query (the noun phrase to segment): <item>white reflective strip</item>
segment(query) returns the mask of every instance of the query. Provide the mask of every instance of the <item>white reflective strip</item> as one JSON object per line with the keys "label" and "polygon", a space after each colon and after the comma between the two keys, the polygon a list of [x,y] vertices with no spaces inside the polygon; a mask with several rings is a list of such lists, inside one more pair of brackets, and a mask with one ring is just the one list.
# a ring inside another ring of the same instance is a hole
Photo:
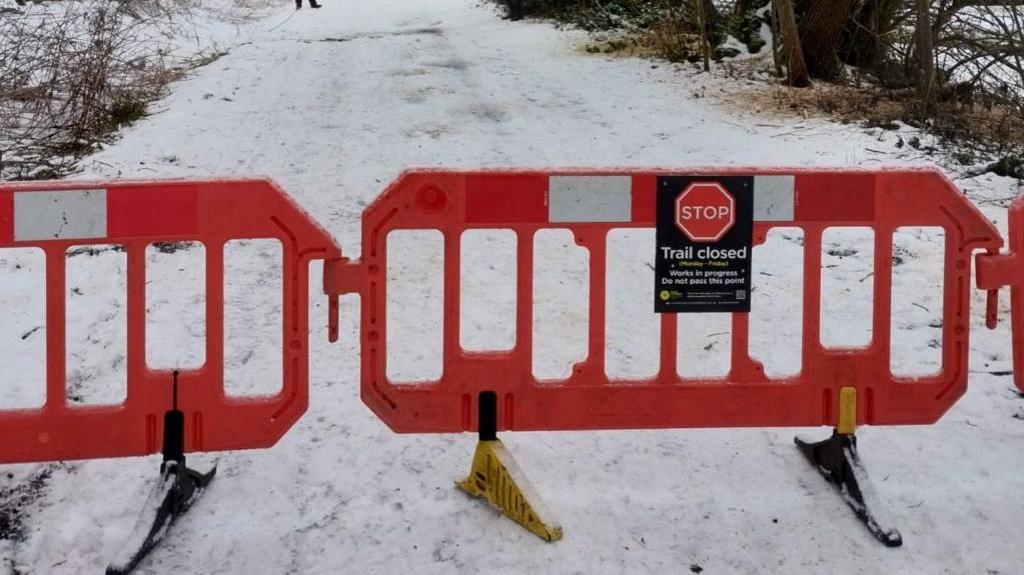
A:
{"label": "white reflective strip", "polygon": [[549,222],[631,222],[632,192],[632,176],[550,176],[549,181]]}
{"label": "white reflective strip", "polygon": [[55,192],[15,192],[14,197],[14,241],[32,241],[62,239],[92,239],[105,237],[107,232],[107,215],[106,190],[74,190]]}
{"label": "white reflective strip", "polygon": [[754,176],[754,221],[792,221],[794,217],[794,203],[795,175],[783,175],[781,176]]}

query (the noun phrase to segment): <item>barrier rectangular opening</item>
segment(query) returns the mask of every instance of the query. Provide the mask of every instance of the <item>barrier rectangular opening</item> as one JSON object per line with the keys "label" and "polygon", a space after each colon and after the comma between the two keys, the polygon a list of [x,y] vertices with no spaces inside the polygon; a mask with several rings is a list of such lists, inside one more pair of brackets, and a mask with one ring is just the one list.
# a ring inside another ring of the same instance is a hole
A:
{"label": "barrier rectangular opening", "polygon": [[605,285],[606,292],[605,355],[605,371],[609,378],[633,380],[650,378],[658,373],[660,366],[660,316],[653,311],[651,288],[654,283],[655,230],[650,228],[616,228],[608,232]]}
{"label": "barrier rectangular opening", "polygon": [[0,388],[0,410],[37,408],[46,404],[46,260],[44,250],[37,248],[0,248],[0,273],[4,277],[3,288],[0,292],[0,321],[3,325],[0,335],[0,346],[6,350],[0,363],[5,378]]}
{"label": "barrier rectangular opening", "polygon": [[533,320],[532,373],[538,380],[561,380],[570,377],[574,365],[586,359],[588,354],[589,302],[589,252],[575,243],[573,233],[565,229],[540,229],[534,236]]}
{"label": "barrier rectangular opening", "polygon": [[731,369],[732,334],[733,313],[690,313],[677,315],[677,342],[676,351],[677,373],[681,378],[725,377]]}
{"label": "barrier rectangular opening", "polygon": [[202,367],[206,358],[206,247],[198,242],[162,242],[148,245],[146,252],[146,356],[148,366],[157,369],[187,369]]}
{"label": "barrier rectangular opening", "polygon": [[463,232],[460,239],[461,256],[460,269],[460,345],[468,351],[510,350],[517,344],[515,334],[517,262],[517,237],[514,231],[507,229],[471,229]]}
{"label": "barrier rectangular opening", "polygon": [[768,231],[766,241],[754,248],[752,259],[752,284],[749,352],[752,357],[762,362],[767,376],[775,378],[798,374],[802,366],[804,251],[805,237],[803,229],[792,227],[777,227]]}
{"label": "barrier rectangular opening", "polygon": [[439,380],[443,372],[444,318],[444,281],[445,237],[437,230],[395,230],[387,235],[387,295],[386,308],[387,376],[392,383],[400,384]]}
{"label": "barrier rectangular opening", "polygon": [[910,377],[932,375],[942,370],[944,276],[946,243],[944,229],[940,227],[900,227],[893,234],[893,271],[890,340],[890,368],[893,375]]}
{"label": "barrier rectangular opening", "polygon": [[66,397],[69,404],[76,405],[101,404],[121,404],[127,396],[127,288],[127,255],[120,244],[74,246],[66,251],[66,285],[65,294],[66,316]]}
{"label": "barrier rectangular opening", "polygon": [[825,230],[822,237],[821,272],[821,343],[827,347],[866,347],[871,343],[873,331],[875,234],[870,227],[830,227]]}
{"label": "barrier rectangular opening", "polygon": [[282,345],[283,314],[282,305],[283,271],[283,256],[281,242],[275,239],[231,240],[224,245],[224,344],[225,348],[224,389],[228,396],[272,395],[279,392],[283,384]]}

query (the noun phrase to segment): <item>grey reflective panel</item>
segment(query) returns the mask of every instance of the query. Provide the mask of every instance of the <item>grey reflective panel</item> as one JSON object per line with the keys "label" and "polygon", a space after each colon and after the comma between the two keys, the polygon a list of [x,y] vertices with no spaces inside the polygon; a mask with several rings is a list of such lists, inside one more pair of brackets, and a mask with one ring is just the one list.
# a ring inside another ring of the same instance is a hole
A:
{"label": "grey reflective panel", "polygon": [[794,203],[795,175],[782,175],[778,176],[754,176],[754,221],[792,221],[794,217]]}
{"label": "grey reflective panel", "polygon": [[550,176],[549,181],[549,222],[631,222],[632,188],[632,176],[623,176]]}
{"label": "grey reflective panel", "polygon": [[59,239],[89,239],[106,237],[107,229],[107,213],[106,190],[75,190],[55,192],[15,192],[14,197],[14,241],[33,241]]}

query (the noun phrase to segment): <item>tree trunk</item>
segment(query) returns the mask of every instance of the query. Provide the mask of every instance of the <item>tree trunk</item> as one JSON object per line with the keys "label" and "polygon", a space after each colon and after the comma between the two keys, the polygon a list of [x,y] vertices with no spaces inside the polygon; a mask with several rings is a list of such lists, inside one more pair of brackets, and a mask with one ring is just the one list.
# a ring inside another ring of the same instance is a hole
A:
{"label": "tree trunk", "polygon": [[782,36],[783,48],[786,54],[788,83],[792,86],[799,87],[805,87],[810,85],[810,79],[808,69],[806,65],[792,0],[775,0],[779,21],[779,27]]}
{"label": "tree trunk", "polygon": [[701,21],[704,36],[713,47],[718,44],[717,29],[719,16],[717,8],[712,0],[696,0],[699,17]]}
{"label": "tree trunk", "polygon": [[515,21],[521,20],[524,16],[523,11],[522,0],[507,0],[508,14],[509,19]]}
{"label": "tree trunk", "polygon": [[703,68],[705,72],[710,71],[710,53],[711,49],[709,41],[705,4],[704,0],[697,0],[696,2],[700,31],[701,53],[703,57]]}
{"label": "tree trunk", "polygon": [[856,4],[855,0],[797,0],[794,7],[797,20],[799,34],[804,50],[805,60],[809,74],[814,77],[829,80],[836,80],[842,77],[842,66],[838,51],[844,27],[850,17]]}
{"label": "tree trunk", "polygon": [[881,74],[881,69],[885,64],[884,57],[886,48],[882,40],[896,28],[896,14],[902,3],[902,0],[866,0],[854,16],[854,22],[848,27],[842,42],[844,48],[840,53],[841,59],[848,64],[873,70]]}
{"label": "tree trunk", "polygon": [[777,2],[772,1],[770,13],[772,38],[771,46],[772,54],[772,58],[775,76],[779,78],[783,77],[781,58],[782,57],[780,53],[783,49],[781,39],[781,33],[778,13]]}
{"label": "tree trunk", "polygon": [[920,68],[919,92],[928,112],[933,111],[936,98],[935,81],[935,64],[929,0],[916,0],[916,48],[918,64]]}

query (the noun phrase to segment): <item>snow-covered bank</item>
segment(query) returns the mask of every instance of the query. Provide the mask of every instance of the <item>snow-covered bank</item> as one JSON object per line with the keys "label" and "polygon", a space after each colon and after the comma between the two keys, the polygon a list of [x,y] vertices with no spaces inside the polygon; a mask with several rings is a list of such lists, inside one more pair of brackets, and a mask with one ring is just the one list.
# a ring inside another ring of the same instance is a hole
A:
{"label": "snow-covered bank", "polygon": [[[341,342],[330,346],[324,336],[325,300],[314,296],[310,411],[285,439],[271,450],[220,454],[220,477],[139,572],[256,573],[686,572],[693,564],[708,573],[814,572],[905,573],[1021,572],[1024,555],[1011,541],[1020,513],[1023,422],[1013,417],[1021,408],[1002,373],[1011,369],[1004,297],[1001,327],[992,333],[983,329],[979,293],[972,318],[971,392],[937,426],[861,429],[861,452],[907,544],[897,551],[880,547],[792,445],[793,430],[705,430],[505,434],[503,439],[558,516],[567,536],[550,546],[455,490],[453,482],[468,470],[475,436],[394,436],[358,399],[357,306],[351,298],[343,300]],[[507,23],[472,0],[329,0],[324,9],[294,14],[284,2],[227,55],[176,85],[157,113],[125,131],[118,143],[84,161],[84,178],[270,175],[336,236],[349,256],[359,255],[359,213],[404,167],[794,165],[871,166],[927,161],[905,148],[900,159],[872,152],[887,135],[813,118],[796,126],[751,114],[733,114],[713,103],[722,82],[643,60],[586,56],[576,46],[583,37],[540,23]],[[1,548],[6,562],[36,573],[98,572],[117,551],[156,477],[157,458],[73,463],[53,469],[40,496],[27,509],[28,540]],[[793,360],[790,289],[798,240],[790,235],[754,255],[761,274],[753,318],[764,358],[785,369]],[[115,380],[118,314],[106,314],[103,300],[81,311],[82,331],[95,336],[88,387]],[[613,286],[624,294],[641,285],[640,313],[618,326],[617,342],[644,341],[650,318],[645,263],[654,250],[622,248],[640,255]],[[184,326],[163,336],[161,357],[173,363],[200,338],[188,312],[201,295],[186,292],[160,301],[159,318],[187,318]],[[971,198],[1005,231],[1002,201],[1015,193],[1014,181],[989,176],[960,182]],[[854,305],[854,278],[871,264],[864,244],[853,242],[835,296]],[[924,316],[907,316],[905,358],[927,357],[930,329]],[[83,263],[78,288],[118,274],[117,256],[107,252]],[[259,286],[268,270],[264,254],[240,256],[241,278]],[[908,238],[912,257],[938,249],[934,237]],[[618,369],[645,371],[644,354],[623,352]],[[699,325],[715,360],[717,325]],[[16,346],[25,331],[10,329],[5,317],[2,340]],[[490,321],[490,310],[478,309],[466,320],[479,327]],[[841,317],[849,331],[864,331],[864,316]],[[6,466],[20,480],[40,466]],[[214,456],[195,455],[189,460],[203,469]],[[564,278],[553,276],[537,282],[553,290]],[[922,279],[909,286],[930,298]],[[11,302],[4,268],[3,306]],[[256,366],[272,355],[255,351]]]}

